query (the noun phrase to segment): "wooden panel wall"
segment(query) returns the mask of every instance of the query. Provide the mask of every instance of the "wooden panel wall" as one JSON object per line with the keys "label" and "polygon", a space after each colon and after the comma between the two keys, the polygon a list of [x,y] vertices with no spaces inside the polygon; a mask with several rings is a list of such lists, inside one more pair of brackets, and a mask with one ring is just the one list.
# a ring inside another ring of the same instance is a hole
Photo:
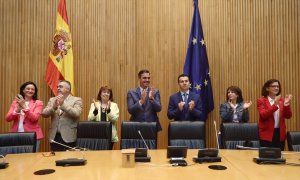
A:
{"label": "wooden panel wall", "polygon": [[[126,102],[126,95],[129,88],[138,87],[137,74],[140,69],[145,68],[151,70],[152,86],[160,88],[163,109],[159,116],[164,130],[159,133],[159,139],[158,148],[165,148],[167,144],[167,132],[168,120],[166,115],[169,96],[178,90],[177,77],[182,71],[185,58],[193,12],[192,0],[89,0],[85,1],[77,0],[67,0],[67,6],[69,21],[73,39],[76,95],[82,97],[84,102],[84,110],[81,116],[81,120],[86,120],[92,98],[96,97],[100,86],[107,84],[113,88],[115,102],[120,106],[120,116],[118,125],[119,133],[121,121],[129,119]],[[208,1],[200,0],[199,5],[203,28],[207,46],[214,95],[215,109],[208,118],[206,131],[208,147],[215,147],[216,142],[213,133],[213,119],[220,123],[219,104],[224,101],[226,88],[232,84],[241,87],[245,99],[254,101],[253,105],[250,109],[250,116],[251,122],[258,122],[258,113],[256,109],[256,99],[260,97],[261,87],[268,78],[277,78],[282,82],[283,94],[291,93],[295,96],[292,102],[293,116],[287,123],[288,130],[300,130],[299,100],[300,38],[300,0],[212,0]],[[58,0],[0,0],[0,42],[1,62],[0,93],[1,97],[0,116],[0,132],[8,132],[11,124],[6,122],[4,118],[14,97],[18,92],[20,84],[29,80],[36,82],[39,89],[39,97],[45,104],[52,95],[44,80],[47,61],[51,45],[51,39],[54,33]],[[50,119],[41,118],[40,122],[46,137],[42,142],[42,151],[49,151],[49,146],[47,141]],[[118,143],[114,148],[120,148]]]}

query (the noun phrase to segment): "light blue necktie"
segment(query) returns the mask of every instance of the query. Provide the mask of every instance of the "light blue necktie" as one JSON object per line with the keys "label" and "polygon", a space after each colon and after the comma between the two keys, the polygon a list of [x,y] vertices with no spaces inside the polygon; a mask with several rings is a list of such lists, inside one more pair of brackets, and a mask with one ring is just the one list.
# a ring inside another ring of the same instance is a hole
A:
{"label": "light blue necktie", "polygon": [[189,94],[185,93],[183,94],[184,98],[183,100],[184,100],[186,106],[188,103],[188,95]]}

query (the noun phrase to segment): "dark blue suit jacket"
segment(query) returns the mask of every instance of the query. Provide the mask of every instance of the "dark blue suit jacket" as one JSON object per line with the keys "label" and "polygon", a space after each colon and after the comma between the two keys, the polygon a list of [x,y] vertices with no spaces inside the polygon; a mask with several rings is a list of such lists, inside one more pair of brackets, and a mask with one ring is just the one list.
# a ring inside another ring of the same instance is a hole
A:
{"label": "dark blue suit jacket", "polygon": [[128,111],[131,115],[130,119],[131,121],[148,122],[157,122],[157,126],[158,130],[161,130],[161,126],[156,112],[160,112],[162,108],[161,106],[160,95],[158,90],[154,88],[154,98],[152,102],[149,99],[149,92],[148,90],[147,95],[145,103],[141,106],[139,103],[141,96],[140,88],[138,87],[139,88],[129,90],[127,96],[127,101]]}
{"label": "dark blue suit jacket", "polygon": [[190,91],[189,90],[188,100],[188,104],[192,99],[195,103],[195,106],[193,110],[189,112],[188,105],[185,105],[183,111],[180,111],[178,107],[178,103],[184,100],[182,98],[180,91],[174,94],[171,96],[170,97],[168,108],[168,113],[167,115],[170,120],[173,119],[176,121],[199,121],[203,120],[203,113],[200,97],[199,95]]}

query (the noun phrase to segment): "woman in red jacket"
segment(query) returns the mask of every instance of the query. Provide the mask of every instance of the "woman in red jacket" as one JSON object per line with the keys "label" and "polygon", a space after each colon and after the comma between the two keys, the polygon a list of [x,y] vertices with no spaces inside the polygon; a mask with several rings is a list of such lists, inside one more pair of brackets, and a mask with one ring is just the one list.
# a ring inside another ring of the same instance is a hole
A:
{"label": "woman in red jacket", "polygon": [[262,90],[262,97],[258,99],[257,104],[257,108],[259,112],[259,131],[260,143],[261,147],[276,147],[284,150],[286,135],[286,131],[285,118],[288,119],[292,117],[291,107],[290,106],[290,102],[292,98],[291,94],[285,96],[285,98],[281,97],[281,86],[279,81],[275,79],[271,79],[264,83]]}
{"label": "woman in red jacket", "polygon": [[38,90],[34,82],[26,82],[20,86],[20,94],[17,95],[12,103],[8,113],[7,114],[5,119],[9,122],[13,121],[13,124],[11,128],[11,132],[36,132],[37,142],[36,147],[36,151],[40,150],[39,149],[40,144],[40,140],[44,137],[42,131],[42,130],[38,122],[38,120],[41,114],[43,108],[43,104],[42,101],[37,100],[37,96]]}

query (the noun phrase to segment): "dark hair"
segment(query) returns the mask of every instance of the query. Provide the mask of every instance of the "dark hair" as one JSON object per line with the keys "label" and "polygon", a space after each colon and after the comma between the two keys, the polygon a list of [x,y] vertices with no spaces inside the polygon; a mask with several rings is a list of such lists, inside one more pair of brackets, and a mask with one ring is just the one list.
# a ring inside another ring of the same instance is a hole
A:
{"label": "dark hair", "polygon": [[270,94],[269,93],[267,90],[268,87],[271,87],[269,86],[275,82],[278,82],[279,86],[279,92],[275,95],[277,96],[281,94],[281,85],[279,81],[280,80],[274,79],[269,79],[269,80],[265,82],[262,88],[262,96],[266,97]]}
{"label": "dark hair", "polygon": [[113,94],[112,89],[108,86],[102,86],[99,91],[97,96],[97,100],[101,101],[101,92],[105,90],[107,90],[111,93],[110,94],[109,100],[113,101]]}
{"label": "dark hair", "polygon": [[243,98],[241,89],[239,87],[235,86],[231,86],[227,88],[226,93],[226,100],[228,101],[229,100],[228,97],[228,92],[229,90],[235,93],[235,95],[236,93],[238,97],[237,98],[237,103],[239,103],[243,102]]}
{"label": "dark hair", "polygon": [[150,74],[149,70],[145,69],[141,70],[140,70],[138,74],[138,78],[141,78],[141,75],[145,73],[149,73]]}
{"label": "dark hair", "polygon": [[59,83],[64,82],[68,84],[70,88],[69,89],[71,93],[71,83],[69,81],[65,80],[60,80]]}
{"label": "dark hair", "polygon": [[23,91],[26,87],[28,85],[33,85],[35,88],[35,92],[32,98],[33,100],[37,100],[38,89],[35,83],[30,81],[26,82],[21,85],[19,94],[22,95],[23,98],[25,98],[25,95]]}
{"label": "dark hair", "polygon": [[182,77],[188,77],[189,80],[189,76],[184,74],[180,74],[178,77],[178,82],[179,84],[179,79]]}

